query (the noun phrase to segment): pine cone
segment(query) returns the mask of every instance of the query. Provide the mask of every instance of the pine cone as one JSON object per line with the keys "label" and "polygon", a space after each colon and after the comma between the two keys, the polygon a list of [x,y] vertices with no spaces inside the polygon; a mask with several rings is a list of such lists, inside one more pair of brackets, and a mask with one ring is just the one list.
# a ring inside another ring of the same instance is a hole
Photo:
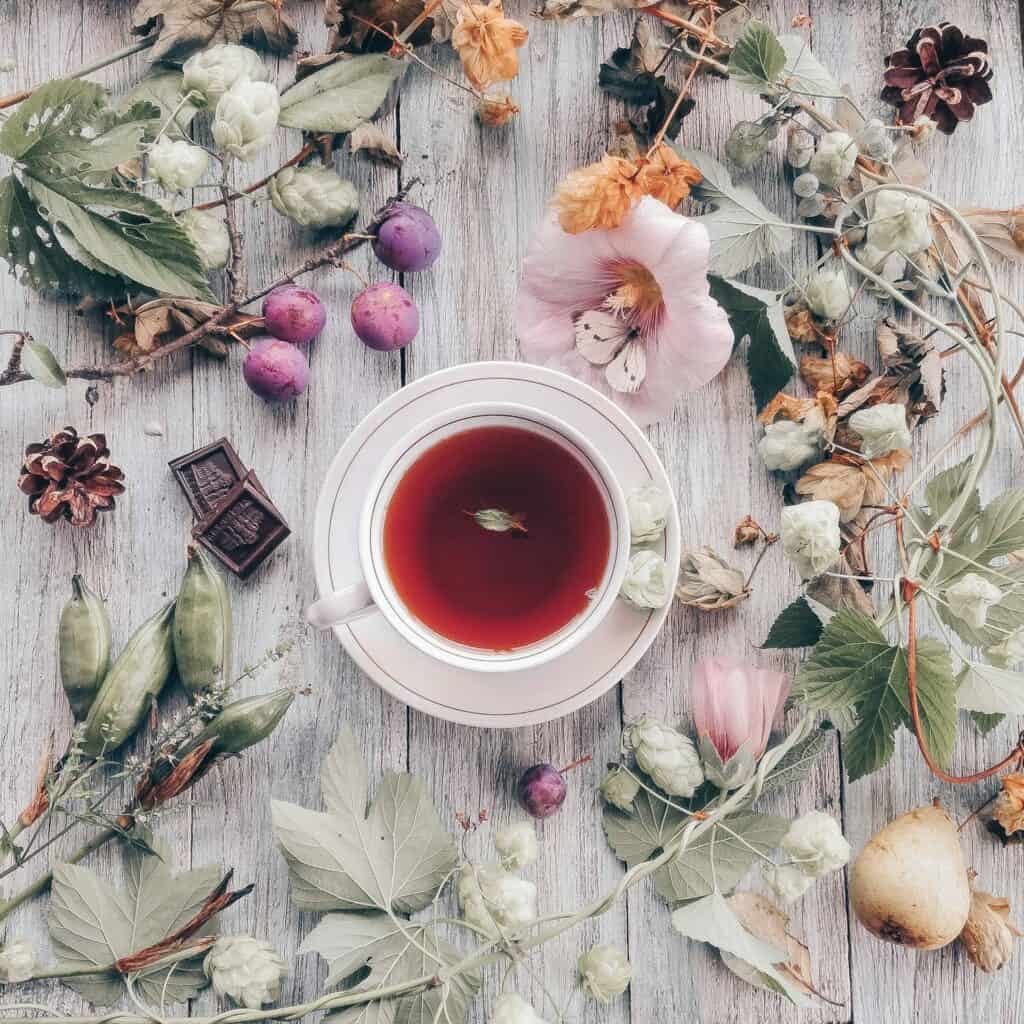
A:
{"label": "pine cone", "polygon": [[959,27],[943,21],[937,25],[916,29],[904,48],[887,57],[884,78],[886,84],[880,98],[898,108],[901,123],[912,125],[921,117],[930,117],[944,134],[952,134],[959,122],[971,120],[976,106],[990,102],[993,97],[988,83],[993,75],[986,41],[965,35]]}
{"label": "pine cone", "polygon": [[66,427],[51,436],[46,442],[28,445],[18,483],[19,489],[29,496],[29,512],[51,523],[62,517],[75,526],[90,526],[95,520],[96,512],[114,508],[114,496],[124,492],[123,472],[108,460],[109,453],[103,433],[80,437],[74,428]]}

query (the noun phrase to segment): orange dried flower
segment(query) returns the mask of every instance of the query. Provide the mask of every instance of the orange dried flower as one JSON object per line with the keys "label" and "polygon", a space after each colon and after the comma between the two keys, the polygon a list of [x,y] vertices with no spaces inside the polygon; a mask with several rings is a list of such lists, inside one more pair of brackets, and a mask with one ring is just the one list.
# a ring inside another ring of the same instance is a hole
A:
{"label": "orange dried flower", "polygon": [[466,3],[459,8],[451,38],[452,45],[459,54],[467,78],[475,87],[482,89],[494,83],[514,79],[518,72],[518,60],[516,49],[527,41],[528,30],[517,21],[505,17],[501,0],[491,0],[490,4]]}
{"label": "orange dried flower", "polygon": [[639,182],[640,172],[635,164],[622,158],[606,156],[598,162],[576,170],[566,177],[559,186],[554,201],[561,227],[569,234],[576,234],[595,228],[613,229],[619,226],[633,205],[644,194]]}
{"label": "orange dried flower", "polygon": [[483,124],[493,127],[500,127],[506,125],[520,110],[508,93],[481,96],[478,106],[478,116]]}
{"label": "orange dried flower", "polygon": [[993,808],[993,817],[1003,829],[1007,836],[1019,831],[1024,831],[1024,773],[1014,772],[1006,775],[1001,779],[1002,789],[995,801]]}
{"label": "orange dried flower", "polygon": [[691,186],[700,183],[702,176],[700,172],[694,165],[683,159],[669,146],[663,143],[650,156],[642,165],[640,175],[640,185],[644,193],[652,196],[673,209],[690,193]]}

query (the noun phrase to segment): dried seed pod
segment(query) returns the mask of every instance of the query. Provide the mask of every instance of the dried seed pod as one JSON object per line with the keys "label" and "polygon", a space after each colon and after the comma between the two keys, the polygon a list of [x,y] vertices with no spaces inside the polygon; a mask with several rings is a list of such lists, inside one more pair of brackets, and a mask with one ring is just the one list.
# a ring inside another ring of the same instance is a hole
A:
{"label": "dried seed pod", "polygon": [[173,665],[173,647],[171,634],[174,606],[173,600],[140,626],[110,668],[85,720],[81,743],[83,751],[89,758],[111,753],[128,740],[136,731],[150,706],[150,701],[160,693],[169,678]]}
{"label": "dried seed pod", "polygon": [[61,679],[72,713],[77,721],[85,718],[110,666],[111,627],[105,604],[101,598],[88,587],[81,575],[75,574],[72,578],[72,595],[61,613],[58,635],[58,648]]}
{"label": "dried seed pod", "polygon": [[210,758],[222,755],[237,754],[267,738],[274,730],[294,700],[294,692],[282,689],[266,695],[260,695],[235,701],[224,708],[187,747],[182,756],[210,739],[214,742],[210,750]]}
{"label": "dried seed pod", "polygon": [[172,634],[175,660],[179,677],[184,687],[191,693],[206,690],[230,678],[233,630],[231,605],[225,580],[208,555],[198,545],[189,545],[188,564],[176,602]]}

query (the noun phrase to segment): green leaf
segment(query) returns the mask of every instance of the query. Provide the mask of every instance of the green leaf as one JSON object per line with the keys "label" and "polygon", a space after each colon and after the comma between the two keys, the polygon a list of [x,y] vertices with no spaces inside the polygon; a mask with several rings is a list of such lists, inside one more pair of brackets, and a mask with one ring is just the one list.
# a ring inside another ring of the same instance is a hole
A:
{"label": "green leaf", "polygon": [[79,295],[90,294],[100,299],[124,297],[126,286],[121,277],[95,272],[68,254],[49,223],[41,216],[32,198],[22,184],[12,175],[0,182],[0,253],[20,282],[42,291],[58,291]]}
{"label": "green leaf", "polygon": [[823,727],[818,727],[803,740],[790,749],[772,770],[766,776],[762,790],[762,794],[779,790],[802,782],[807,778],[814,763],[824,751],[828,743],[829,733],[833,730]]}
{"label": "green leaf", "polygon": [[383,54],[365,54],[346,60],[339,60],[302,79],[281,95],[280,125],[316,132],[348,132],[372,117],[382,105],[392,84],[403,74],[405,63]]}
{"label": "green leaf", "polygon": [[729,76],[741,89],[758,94],[769,94],[775,91],[775,82],[786,66],[786,53],[772,29],[762,21],[754,19],[746,24],[731,53],[728,64]]}
{"label": "green leaf", "polygon": [[806,39],[797,35],[786,35],[779,37],[778,41],[785,53],[785,68],[781,77],[780,92],[792,92],[800,95],[823,98],[842,98],[845,94],[842,88],[834,79],[831,74],[814,55]]}
{"label": "green leaf", "polygon": [[22,366],[31,377],[47,387],[58,389],[62,388],[66,385],[67,379],[63,369],[50,349],[45,345],[35,342],[26,342],[22,352]]}
{"label": "green leaf", "polygon": [[781,390],[792,377],[796,368],[796,358],[785,321],[783,306],[778,292],[758,288],[711,274],[708,278],[711,294],[726,312],[737,343],[748,336],[750,340],[747,356],[748,369],[757,407],[762,408]]}
{"label": "green leaf", "polygon": [[302,910],[390,910],[406,915],[429,906],[443,883],[459,863],[453,838],[445,830],[421,780],[406,774],[387,774],[367,815],[366,777],[352,731],[345,727],[324,764],[324,796],[330,813],[320,813],[277,800],[271,805],[275,833],[289,867],[294,902]]}
{"label": "green leaf", "polygon": [[106,93],[100,86],[77,80],[58,80],[46,84],[21,105],[0,130],[0,149],[34,173],[50,177],[82,179],[88,177],[103,176],[140,155],[142,141],[146,134],[154,130],[160,111],[150,104],[135,104],[119,115],[105,108]]}
{"label": "green leaf", "polygon": [[991,731],[997,727],[1004,721],[1006,716],[1001,714],[987,714],[979,712],[971,712],[971,717],[976,726],[983,736],[987,736]]}
{"label": "green leaf", "polygon": [[[330,989],[362,972],[369,971],[352,990],[366,992],[435,972],[461,959],[460,952],[436,936],[431,927],[394,920],[383,914],[336,913],[327,915],[300,947],[299,954],[315,951],[326,959],[331,969],[324,984]],[[480,987],[479,970],[455,976],[447,992],[437,989],[396,1000],[388,1000],[345,1009],[328,1015],[325,1019],[333,1024],[390,1024],[394,1022],[445,1019],[444,1012],[454,1022],[465,1019],[470,1004]]]}
{"label": "green leaf", "polygon": [[90,256],[135,282],[159,292],[190,298],[213,299],[206,276],[192,242],[171,215],[153,200],[129,191],[111,188],[90,188],[69,180],[25,175],[25,185],[33,200],[49,221],[62,223]]}
{"label": "green leaf", "polygon": [[745,929],[721,893],[716,892],[676,910],[672,915],[673,928],[685,937],[712,945],[721,952],[742,961],[774,982],[782,992],[799,1004],[795,997],[796,989],[784,977],[776,965],[787,960],[787,953],[759,939]]}
{"label": "green leaf", "polygon": [[963,669],[958,677],[957,702],[961,709],[991,716],[1002,716],[1006,714],[1024,715],[1024,673],[981,663],[972,662]]}
{"label": "green leaf", "polygon": [[[168,850],[158,846],[158,857],[131,847],[125,853],[126,888],[118,890],[84,867],[60,863],[55,870],[48,927],[60,971],[89,966],[107,966],[120,958],[160,942],[192,920],[222,878],[219,867],[206,867],[173,875],[167,865]],[[182,1002],[194,997],[207,983],[199,958],[179,963],[168,969],[147,972],[138,978],[135,987],[144,1000],[156,1007],[165,1001]],[[65,979],[65,983],[93,1003],[105,1006],[119,1001],[125,993],[121,977],[114,974]],[[201,936],[217,932],[215,918],[196,933]]]}
{"label": "green leaf", "polygon": [[[932,530],[937,520],[949,510],[957,496],[961,493],[967,480],[973,460],[969,458],[958,464],[934,476],[925,486],[925,498],[927,510],[917,510],[917,516],[923,528],[928,532]],[[972,520],[980,514],[981,510],[980,496],[976,488],[970,495],[955,523],[950,529],[951,535],[958,536]]]}
{"label": "green leaf", "polygon": [[[730,892],[742,879],[760,853],[766,855],[777,847],[788,827],[788,822],[778,817],[753,813],[740,813],[730,816],[725,824],[728,830],[717,825],[701,836],[683,852],[654,874],[655,889],[666,901],[675,902],[701,897],[714,890],[713,877],[721,891]],[[607,805],[603,813],[603,826],[610,845],[618,858],[631,867],[658,854],[690,818],[642,789],[634,802],[632,815]]]}
{"label": "green leaf", "polygon": [[120,110],[127,111],[139,103],[150,103],[157,109],[162,123],[173,117],[165,132],[173,138],[185,138],[190,125],[200,108],[191,102],[181,103],[183,92],[183,74],[181,70],[165,65],[153,65],[146,74],[118,104]]}
{"label": "green leaf", "polygon": [[[882,767],[894,751],[894,733],[899,724],[911,725],[906,651],[889,643],[874,621],[859,612],[847,609],[839,611],[827,625],[817,646],[798,674],[793,692],[815,709],[843,709],[852,705],[856,712],[856,726],[843,737],[844,758],[851,781]],[[919,708],[925,739],[935,760],[944,765],[950,756],[955,735],[956,719],[955,685],[948,653],[935,639],[923,638],[917,643],[917,684]]]}
{"label": "green leaf", "polygon": [[1024,565],[1010,564],[994,569],[979,569],[963,562],[947,552],[946,567],[959,567],[959,571],[951,571],[942,578],[940,589],[944,589],[961,577],[970,573],[975,573],[989,580],[1003,591],[1004,595],[998,603],[989,608],[985,623],[981,628],[975,627],[951,612],[946,605],[938,602],[930,602],[942,621],[956,632],[959,637],[969,646],[984,649],[998,644],[1024,623]]}
{"label": "green leaf", "polygon": [[783,610],[773,624],[761,649],[785,649],[800,648],[815,645],[820,638],[824,627],[821,620],[812,609],[805,598],[801,596]]}
{"label": "green leaf", "polygon": [[974,539],[971,546],[977,553],[971,556],[976,561],[987,564],[997,558],[1006,556],[1024,546],[1024,489],[1012,489],[1001,494],[986,506],[979,519]]}
{"label": "green leaf", "polygon": [[791,230],[772,213],[764,205],[748,186],[734,184],[727,170],[715,159],[699,150],[680,148],[679,155],[696,166],[703,176],[703,181],[692,189],[694,198],[712,205],[714,212],[697,218],[708,230],[711,241],[709,268],[712,272],[725,276],[736,275],[771,255],[777,254],[790,245]]}

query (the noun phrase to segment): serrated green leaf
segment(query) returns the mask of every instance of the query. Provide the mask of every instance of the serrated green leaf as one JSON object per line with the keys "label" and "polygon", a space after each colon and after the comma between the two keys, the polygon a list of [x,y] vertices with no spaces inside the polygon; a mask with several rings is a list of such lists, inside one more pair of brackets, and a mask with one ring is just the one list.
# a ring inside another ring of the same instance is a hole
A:
{"label": "serrated green leaf", "polygon": [[[752,813],[731,815],[725,823],[728,829],[716,826],[700,837],[681,854],[654,874],[655,889],[666,901],[675,902],[701,897],[714,890],[713,874],[721,891],[730,892],[741,880],[760,853],[766,855],[776,848],[789,825],[783,818]],[[642,789],[634,801],[632,815],[608,805],[603,811],[603,826],[610,845],[617,856],[631,867],[655,856],[691,818]]]}
{"label": "serrated green leaf", "polygon": [[427,908],[458,862],[454,840],[445,830],[421,780],[407,774],[387,774],[367,814],[366,771],[348,771],[360,757],[353,733],[344,728],[324,765],[324,792],[331,813],[316,812],[278,800],[271,804],[275,833],[289,867],[293,900],[303,910],[389,910],[406,914]]}
{"label": "serrated green leaf", "polygon": [[25,343],[22,353],[22,365],[32,378],[49,388],[60,389],[66,385],[67,379],[63,369],[52,352],[47,346],[34,341]]}
{"label": "serrated green leaf", "polygon": [[958,677],[958,684],[956,694],[958,704],[961,709],[989,716],[1001,717],[1006,714],[1024,715],[1024,673],[985,664],[972,662],[963,669]]}
{"label": "serrated green leaf", "polygon": [[[926,510],[917,510],[918,520],[926,532],[930,532],[939,518],[951,508],[953,502],[962,491],[967,479],[973,459],[967,459],[957,465],[939,473],[926,483],[925,492]],[[949,531],[952,536],[959,536],[967,526],[981,511],[981,502],[979,493],[976,488],[969,497],[955,523],[951,526]]]}
{"label": "serrated green leaf", "polygon": [[722,895],[716,892],[674,911],[672,917],[673,928],[685,937],[710,944],[722,952],[738,959],[775,982],[780,991],[799,1003],[794,987],[786,982],[776,965],[787,960],[787,953],[758,938],[745,929]]}
{"label": "serrated green leaf", "polygon": [[777,80],[786,66],[786,53],[772,29],[762,21],[751,19],[745,26],[730,55],[728,65],[730,79],[742,89],[759,94],[770,94],[774,92]]}
{"label": "serrated green leaf", "polygon": [[762,794],[772,792],[803,782],[809,775],[811,768],[824,751],[828,743],[828,737],[831,730],[819,727],[809,734],[806,738],[789,750],[773,769],[767,774],[762,789]]}
{"label": "serrated green leaf", "polygon": [[328,963],[329,971],[324,983],[326,988],[335,988],[363,969],[369,968],[370,974],[360,983],[363,988],[376,987],[390,980],[398,962],[413,943],[421,928],[417,926],[405,926],[383,913],[366,913],[336,912],[326,915],[301,944],[297,954],[316,952]]}
{"label": "serrated green leaf", "polygon": [[[955,741],[957,721],[957,685],[953,674],[950,653],[946,646],[933,638],[918,638],[916,657],[916,673],[918,705],[924,737],[931,755],[940,766],[948,765]],[[901,649],[895,665],[897,674],[894,681],[903,709],[904,726],[912,730],[907,668],[908,658],[906,650]]]}
{"label": "serrated green leaf", "polygon": [[821,637],[824,626],[820,618],[812,609],[805,598],[801,596],[783,610],[773,624],[765,641],[762,645],[762,649],[785,649],[800,648],[815,645]]}
{"label": "serrated green leaf", "polygon": [[971,717],[979,731],[983,736],[987,736],[990,732],[996,728],[1004,721],[1006,716],[1002,714],[987,714],[979,712],[971,712]]}
{"label": "serrated green leaf", "polygon": [[[55,869],[48,925],[59,970],[91,966],[107,966],[122,957],[154,945],[183,927],[194,917],[222,878],[220,868],[208,867],[173,875],[167,865],[168,849],[158,846],[159,856],[148,855],[131,846],[125,853],[126,887],[119,891],[100,879],[91,871],[78,865],[60,864]],[[195,996],[207,983],[201,967],[201,959],[180,962],[171,968],[145,973],[136,980],[136,990],[150,1005],[159,1006],[164,1001],[183,1002]],[[121,977],[100,975],[66,979],[64,983],[94,1003],[105,1006],[117,1002],[125,993]],[[201,936],[217,932],[215,918],[196,933]]]}
{"label": "serrated green leaf", "polygon": [[190,102],[181,103],[183,92],[183,74],[181,70],[165,65],[154,65],[118,104],[119,110],[128,111],[137,103],[149,103],[158,109],[161,122],[169,122],[165,132],[173,138],[185,138],[190,125],[199,110],[198,106]]}
{"label": "serrated green leaf", "polygon": [[707,228],[711,242],[709,271],[728,277],[738,274],[764,259],[789,247],[792,231],[766,207],[748,186],[734,184],[728,172],[717,160],[698,150],[679,148],[679,155],[696,166],[703,176],[703,181],[692,189],[693,198],[712,205],[714,212],[696,218]]}
{"label": "serrated green leaf", "polygon": [[54,179],[25,174],[25,186],[41,213],[51,222],[61,222],[92,257],[131,280],[159,292],[188,298],[213,299],[207,279],[193,244],[179,224],[155,201],[128,191],[111,188],[91,188],[67,179]]}
{"label": "serrated green leaf", "polygon": [[300,80],[282,94],[279,123],[283,126],[317,132],[349,132],[375,114],[383,103],[391,87],[404,72],[405,64],[384,54],[365,54],[346,60],[339,60]]}
{"label": "serrated green leaf", "polygon": [[0,255],[8,264],[19,281],[40,291],[58,291],[79,295],[90,294],[99,299],[124,297],[126,286],[122,278],[94,272],[68,254],[59,241],[51,225],[40,215],[32,198],[22,184],[11,174],[0,185]]}
{"label": "serrated green leaf", "polygon": [[711,294],[726,312],[737,344],[745,337],[750,338],[747,356],[748,369],[757,407],[762,408],[781,390],[792,377],[796,368],[796,358],[785,321],[784,312],[779,293],[771,290],[761,289],[712,274],[708,276]]}
{"label": "serrated green leaf", "polygon": [[77,79],[57,79],[37,89],[10,114],[0,130],[0,151],[17,162],[27,162],[40,152],[44,152],[54,145],[72,139],[80,138],[81,129],[90,123],[104,107],[105,91],[97,84]]}
{"label": "serrated green leaf", "polygon": [[779,37],[778,41],[785,53],[785,67],[780,79],[780,92],[790,92],[800,95],[823,98],[839,98],[845,95],[844,91],[824,66],[814,55],[806,39],[800,36],[791,34]]}
{"label": "serrated green leaf", "polygon": [[970,557],[986,565],[995,559],[1008,555],[1024,546],[1024,488],[1005,491],[986,506],[979,517],[975,534],[971,547],[975,553]]}

